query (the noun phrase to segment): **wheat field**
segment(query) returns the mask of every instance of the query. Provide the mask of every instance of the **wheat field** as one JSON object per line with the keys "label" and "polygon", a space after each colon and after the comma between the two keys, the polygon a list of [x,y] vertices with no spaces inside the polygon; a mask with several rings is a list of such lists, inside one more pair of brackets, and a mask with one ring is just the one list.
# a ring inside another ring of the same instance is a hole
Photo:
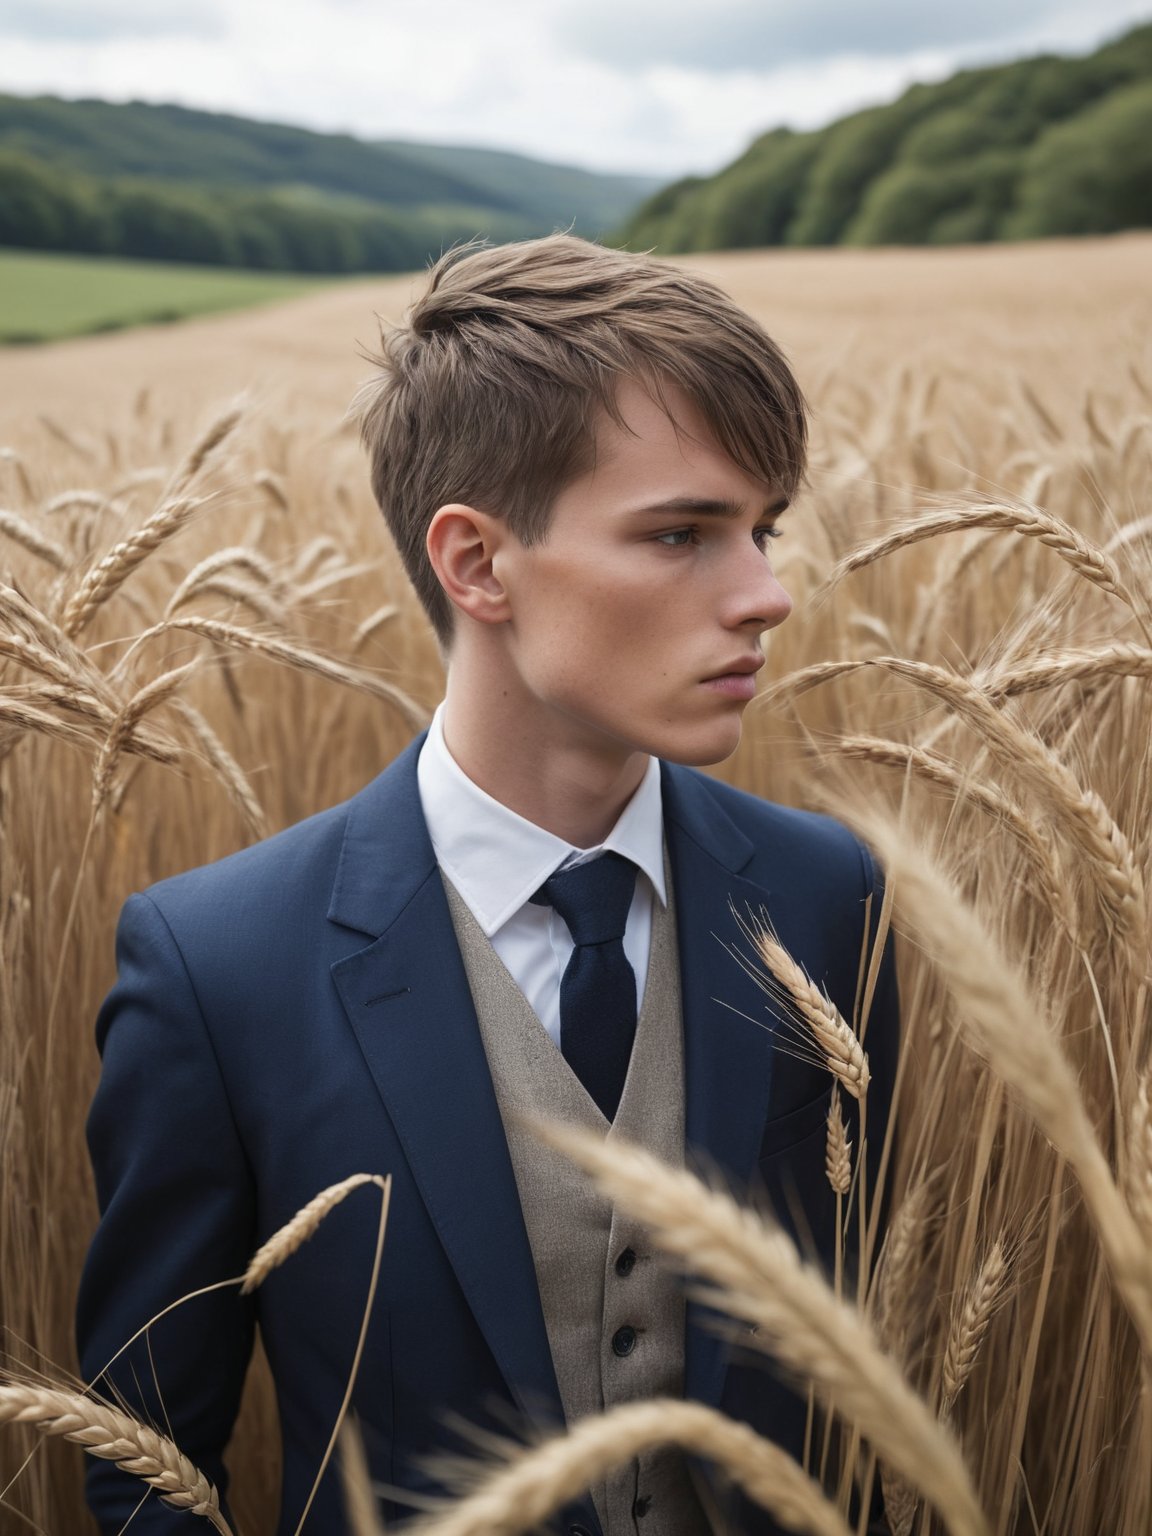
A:
{"label": "wheat field", "polygon": [[[946,1529],[1061,1536],[1145,1536],[1152,1525],[1152,1134],[1147,887],[1152,869],[1152,236],[976,249],[752,253],[692,259],[761,319],[790,355],[815,409],[812,480],[773,552],[796,612],[770,639],[767,677],[724,778],[784,803],[831,806],[873,843],[890,873],[905,1022],[891,1223],[855,1301],[810,1317],[811,1349],[789,1363],[851,1428],[798,1529],[842,1530],[852,1478],[880,1479],[896,1536]],[[388,546],[346,410],[374,341],[374,315],[399,316],[414,280],[344,286],[274,309],[0,355],[0,1315],[9,1380],[0,1397],[0,1532],[85,1530],[74,1402],[28,1400],[72,1386],[71,1304],[94,1213],[82,1128],[97,1069],[91,1026],[112,976],[114,921],[129,891],[215,857],[352,794],[396,754],[441,696],[439,656]],[[663,1193],[648,1218],[671,1254],[717,1255],[710,1279],[734,1315],[764,1320],[770,1348],[785,1348],[763,1314],[791,1260],[719,1194],[597,1162],[593,1149],[571,1147],[622,1204]],[[540,1469],[513,1462],[480,1511],[461,1505],[444,1530],[520,1529],[517,1518],[657,1429],[702,1446],[754,1488],[788,1482],[765,1448],[685,1408],[605,1429],[590,1421]],[[257,1367],[231,1457],[235,1521],[250,1536],[275,1525],[276,1439],[266,1379]],[[847,1195],[857,1154],[831,1128],[828,1175]],[[764,969],[787,977],[787,959],[764,947]],[[886,1439],[884,1404],[905,1433]],[[836,1075],[851,1092],[850,1047]]]}

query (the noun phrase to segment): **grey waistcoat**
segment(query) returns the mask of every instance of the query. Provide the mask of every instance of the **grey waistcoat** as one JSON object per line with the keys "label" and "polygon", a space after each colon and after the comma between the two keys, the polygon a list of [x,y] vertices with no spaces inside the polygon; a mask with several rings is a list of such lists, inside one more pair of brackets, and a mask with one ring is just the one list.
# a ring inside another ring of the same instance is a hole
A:
{"label": "grey waistcoat", "polygon": [[[683,1394],[684,1301],[681,1283],[657,1262],[644,1229],[593,1191],[591,1184],[564,1159],[539,1143],[521,1123],[525,1117],[549,1118],[637,1143],[671,1163],[683,1163],[684,1111],[682,1024],[677,941],[669,876],[669,907],[654,901],[652,941],[643,1002],[620,1106],[611,1128],[576,1077],[447,877],[443,882],[471,990],[505,1132],[533,1258],[549,1344],[567,1423],[633,1399]],[[681,1455],[659,1449],[630,1462],[591,1491],[605,1536],[701,1536],[710,1530]]]}

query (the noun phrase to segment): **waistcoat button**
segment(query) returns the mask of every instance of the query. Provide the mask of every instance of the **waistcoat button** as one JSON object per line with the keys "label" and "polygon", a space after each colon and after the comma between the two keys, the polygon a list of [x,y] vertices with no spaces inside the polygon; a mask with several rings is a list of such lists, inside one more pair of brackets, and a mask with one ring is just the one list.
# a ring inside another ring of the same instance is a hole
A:
{"label": "waistcoat button", "polygon": [[615,1354],[620,1357],[628,1356],[634,1348],[637,1340],[636,1330],[631,1325],[624,1325],[615,1332],[612,1339],[612,1347]]}
{"label": "waistcoat button", "polygon": [[615,1273],[622,1278],[627,1277],[632,1271],[636,1262],[636,1254],[632,1248],[626,1247],[619,1255],[615,1262]]}

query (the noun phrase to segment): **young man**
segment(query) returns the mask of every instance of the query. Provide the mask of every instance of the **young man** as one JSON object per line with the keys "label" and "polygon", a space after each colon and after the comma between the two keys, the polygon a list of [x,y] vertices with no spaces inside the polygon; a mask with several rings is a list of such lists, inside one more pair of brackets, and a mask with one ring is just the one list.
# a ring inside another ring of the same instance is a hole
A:
{"label": "young man", "polygon": [[[763,658],[760,640],[791,608],[768,559],[781,514],[803,479],[806,437],[803,397],[775,344],[720,291],[686,271],[563,237],[452,254],[439,262],[361,403],[374,490],[448,660],[447,695],[428,732],[353,799],[235,856],[130,897],[118,933],[119,977],[97,1024],[105,1065],[89,1128],[102,1211],[79,1302],[83,1368],[93,1374],[144,1321],[180,1295],[242,1271],[254,1248],[320,1189],[362,1169],[394,1177],[384,1268],[353,1400],[375,1478],[402,1498],[440,1490],[431,1457],[461,1443],[451,1423],[538,1430],[637,1397],[678,1392],[720,1406],[800,1454],[805,1406],[766,1370],[739,1355],[659,1264],[646,1235],[524,1131],[524,1115],[547,1115],[626,1138],[769,1195],[781,1218],[826,1262],[834,1250],[834,1201],[823,1170],[829,1074],[777,1045],[773,1012],[726,947],[740,939],[734,914],[766,914],[788,950],[851,1017],[861,948],[878,913],[877,877],[866,851],[836,822],[759,802],[694,771],[733,752]],[[248,1302],[218,1290],[167,1316],[112,1374],[121,1391],[164,1423],[155,1378],[177,1443],[218,1482],[257,1320],[277,1384],[285,1458],[281,1531],[296,1527],[352,1364],[376,1231],[371,1202],[350,1201]],[[568,1536],[702,1536],[723,1494],[673,1454],[634,1461],[562,1514]],[[869,1023],[869,1147],[882,1141],[896,1044],[896,995],[888,954]],[[90,1471],[90,1500],[106,1531],[119,1530],[140,1497],[136,1483],[103,1463]],[[327,1476],[307,1529],[345,1531],[335,1474]],[[184,1520],[149,1500],[133,1529],[168,1531]],[[763,1516],[729,1503],[739,1529],[774,1530]]]}

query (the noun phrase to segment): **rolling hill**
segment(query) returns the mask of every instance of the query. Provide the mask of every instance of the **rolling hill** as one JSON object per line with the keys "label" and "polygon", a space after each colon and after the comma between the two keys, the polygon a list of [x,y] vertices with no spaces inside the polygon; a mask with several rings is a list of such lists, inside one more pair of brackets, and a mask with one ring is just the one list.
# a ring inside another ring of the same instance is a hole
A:
{"label": "rolling hill", "polygon": [[620,241],[667,252],[782,246],[949,244],[1088,233],[1152,226],[1152,28],[1143,24],[1086,57],[1040,56],[999,66],[965,70],[936,85],[914,85],[895,102],[857,112],[811,133],[778,128],[762,135],[737,160],[711,178],[689,177],[656,192],[622,227]]}
{"label": "rolling hill", "polygon": [[0,95],[0,245],[289,270],[332,272],[409,269],[454,240],[482,234],[499,239],[520,238],[568,226],[592,236],[614,229],[658,184],[653,178],[600,174],[496,151],[367,140],[174,106]]}

